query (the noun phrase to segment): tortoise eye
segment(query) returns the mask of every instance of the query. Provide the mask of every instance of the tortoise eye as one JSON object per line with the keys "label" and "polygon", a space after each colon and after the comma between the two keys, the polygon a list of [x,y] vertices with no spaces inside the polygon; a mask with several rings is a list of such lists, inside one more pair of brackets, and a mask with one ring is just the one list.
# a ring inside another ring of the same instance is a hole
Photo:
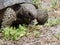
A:
{"label": "tortoise eye", "polygon": [[28,12],[29,18],[34,19],[34,18],[33,14],[29,13]]}
{"label": "tortoise eye", "polygon": [[28,13],[28,15],[31,15],[31,13]]}

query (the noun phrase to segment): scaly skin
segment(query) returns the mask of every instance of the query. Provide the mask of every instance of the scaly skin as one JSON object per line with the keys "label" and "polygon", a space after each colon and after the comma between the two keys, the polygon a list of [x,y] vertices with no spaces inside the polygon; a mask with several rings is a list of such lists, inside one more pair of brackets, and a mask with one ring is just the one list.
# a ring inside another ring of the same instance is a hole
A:
{"label": "scaly skin", "polygon": [[48,13],[44,12],[46,11],[42,9],[40,10],[36,8],[35,7],[34,5],[30,4],[29,4],[25,3],[27,4],[22,4],[18,12],[18,18],[22,18],[20,19],[24,20],[19,22],[26,23],[26,24],[29,23],[27,24],[31,23],[32,20],[36,19],[37,20],[39,24],[43,24],[47,21],[48,17]]}
{"label": "scaly skin", "polygon": [[[37,20],[39,24],[43,24],[47,21],[48,17],[48,15],[44,10],[40,10],[37,8],[32,4],[25,3],[27,4],[18,4],[7,8],[1,11],[0,12],[1,12],[0,15],[1,13],[0,18],[0,24],[2,28],[9,26],[18,26],[20,24],[30,24],[35,18]],[[3,12],[4,12],[4,13],[3,14]],[[1,22],[2,22],[2,23],[1,24]]]}
{"label": "scaly skin", "polygon": [[37,9],[37,18],[38,24],[45,24],[47,22],[48,18],[48,14],[45,10],[41,9],[42,10]]}
{"label": "scaly skin", "polygon": [[17,20],[16,19],[16,15],[15,11],[11,8],[7,8],[6,11],[5,11],[3,16],[1,28],[3,28],[11,25],[13,21]]}

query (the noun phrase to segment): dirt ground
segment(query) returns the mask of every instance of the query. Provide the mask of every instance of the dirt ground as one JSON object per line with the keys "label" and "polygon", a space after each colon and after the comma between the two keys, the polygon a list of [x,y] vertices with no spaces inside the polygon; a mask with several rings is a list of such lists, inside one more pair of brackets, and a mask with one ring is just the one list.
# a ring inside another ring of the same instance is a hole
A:
{"label": "dirt ground", "polygon": [[[0,37],[1,39],[0,39],[0,45],[60,45],[60,39],[56,37],[55,34],[59,33],[60,34],[60,24],[57,24],[57,25],[51,27],[44,27],[43,25],[42,27],[35,31],[39,32],[39,34],[38,37],[36,37],[33,35],[33,31],[30,31],[30,35],[26,37],[26,36],[23,36],[23,37],[19,38],[19,40],[13,41],[12,40],[7,40],[6,41],[5,40],[1,38],[1,36]],[[50,5],[51,5],[51,0],[41,0],[40,2],[42,1],[43,4],[43,8],[47,8],[50,11],[48,12],[49,18],[48,21],[52,19],[60,19],[60,3],[59,2],[60,2],[60,0],[57,0],[58,2],[57,6],[56,6],[56,9],[52,9],[52,8],[50,8]],[[1,34],[0,34],[1,35]]]}

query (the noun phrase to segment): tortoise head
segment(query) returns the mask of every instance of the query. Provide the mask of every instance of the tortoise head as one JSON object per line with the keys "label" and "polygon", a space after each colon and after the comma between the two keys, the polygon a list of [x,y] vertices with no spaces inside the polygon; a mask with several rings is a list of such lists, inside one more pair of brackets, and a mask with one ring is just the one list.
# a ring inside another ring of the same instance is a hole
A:
{"label": "tortoise head", "polygon": [[23,6],[23,11],[24,11],[26,15],[32,18],[36,18],[37,16],[37,12],[36,7],[32,4],[24,3],[26,4],[21,4],[22,8]]}

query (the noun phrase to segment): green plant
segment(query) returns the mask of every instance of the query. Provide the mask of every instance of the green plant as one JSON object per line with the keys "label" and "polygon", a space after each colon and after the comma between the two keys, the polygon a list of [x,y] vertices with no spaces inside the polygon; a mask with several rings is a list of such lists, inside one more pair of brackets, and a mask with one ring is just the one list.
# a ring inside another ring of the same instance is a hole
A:
{"label": "green plant", "polygon": [[38,37],[39,33],[38,31],[34,31],[34,36],[37,37]]}
{"label": "green plant", "polygon": [[54,36],[58,39],[60,39],[60,32],[59,34],[55,34]]}
{"label": "green plant", "polygon": [[38,0],[33,0],[33,3],[37,4],[38,2]]}
{"label": "green plant", "polygon": [[52,2],[51,7],[54,8],[57,6],[57,0],[52,0]]}
{"label": "green plant", "polygon": [[4,28],[2,32],[4,36],[4,39],[9,39],[7,38],[11,35],[9,34],[12,30],[13,29],[9,27],[5,27],[7,28]]}
{"label": "green plant", "polygon": [[8,27],[4,28],[2,32],[4,36],[4,39],[7,40],[7,39],[16,40],[20,37],[24,36],[26,33],[27,28],[25,26],[19,25],[19,28],[17,29],[12,27]]}
{"label": "green plant", "polygon": [[33,0],[33,4],[34,2],[41,10],[42,8],[42,3],[38,3],[38,0]]}
{"label": "green plant", "polygon": [[39,3],[37,4],[40,9],[42,9],[42,3]]}
{"label": "green plant", "polygon": [[25,36],[29,36],[31,34],[28,32],[26,32]]}
{"label": "green plant", "polygon": [[34,26],[38,24],[37,20],[35,18],[32,22],[32,23]]}
{"label": "green plant", "polygon": [[41,26],[39,25],[35,25],[31,28],[34,32],[34,30],[39,30]]}
{"label": "green plant", "polygon": [[43,26],[53,26],[60,23],[60,19],[53,19],[51,20],[44,24],[46,25]]}

